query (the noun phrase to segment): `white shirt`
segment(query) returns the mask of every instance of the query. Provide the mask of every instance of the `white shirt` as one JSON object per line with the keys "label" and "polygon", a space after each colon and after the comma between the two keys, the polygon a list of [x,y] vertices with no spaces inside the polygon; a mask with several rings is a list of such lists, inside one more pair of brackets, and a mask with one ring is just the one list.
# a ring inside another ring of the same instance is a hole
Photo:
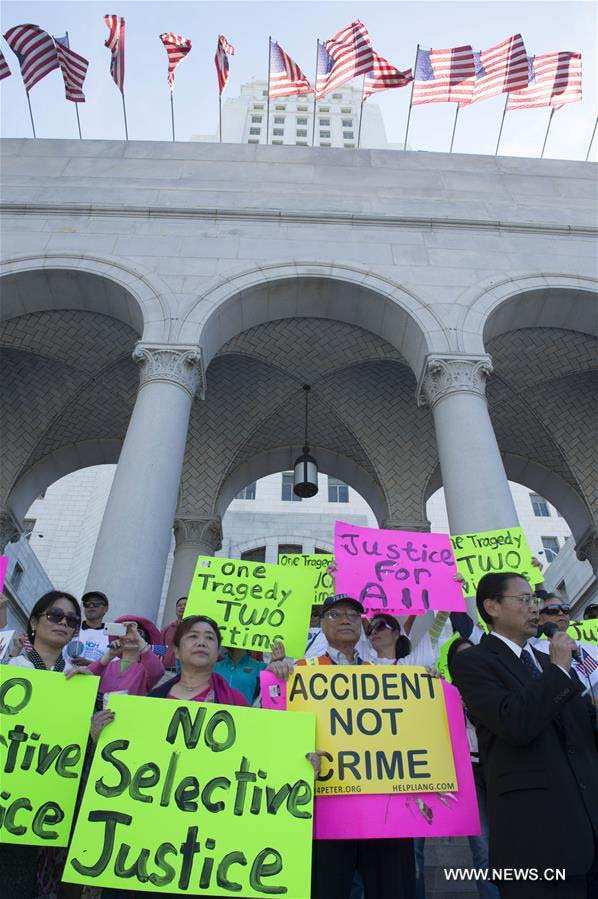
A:
{"label": "white shirt", "polygon": [[[521,656],[521,652],[525,649],[531,657],[538,670],[543,673],[543,670],[533,651],[532,646],[528,641],[523,648],[503,635],[493,630],[491,634],[495,637],[503,641],[515,654],[519,659]],[[558,667],[570,678],[570,673],[563,667],[559,665]]]}

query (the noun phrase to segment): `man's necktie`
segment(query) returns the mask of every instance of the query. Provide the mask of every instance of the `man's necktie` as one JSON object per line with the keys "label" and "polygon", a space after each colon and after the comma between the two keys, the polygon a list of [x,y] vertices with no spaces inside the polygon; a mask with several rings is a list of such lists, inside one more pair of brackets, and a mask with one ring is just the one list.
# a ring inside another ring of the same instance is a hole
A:
{"label": "man's necktie", "polygon": [[523,649],[520,656],[520,660],[532,678],[537,679],[542,678],[542,673],[534,662],[529,651],[525,649]]}

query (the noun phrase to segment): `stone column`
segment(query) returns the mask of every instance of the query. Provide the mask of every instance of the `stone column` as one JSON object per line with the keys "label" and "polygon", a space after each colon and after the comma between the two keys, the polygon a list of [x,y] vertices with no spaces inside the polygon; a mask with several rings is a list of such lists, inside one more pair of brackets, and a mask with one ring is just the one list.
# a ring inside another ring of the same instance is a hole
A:
{"label": "stone column", "polygon": [[381,525],[381,529],[396,530],[401,530],[417,532],[430,532],[430,522],[426,519],[385,519]]}
{"label": "stone column", "polygon": [[435,432],[451,533],[475,532],[519,525],[502,460],[490,418],[485,394],[486,380],[492,369],[490,356],[455,355],[429,356],[418,389],[418,404],[430,406],[434,418]]}
{"label": "stone column", "polygon": [[154,620],[158,611],[177,501],[192,401],[203,380],[200,347],[173,345],[152,345],[139,343],[132,356],[140,366],[140,385],[98,537],[85,589],[99,589],[107,594],[111,603],[110,618],[129,612],[144,615]]}
{"label": "stone column", "polygon": [[19,538],[21,531],[16,522],[12,514],[5,509],[0,509],[0,555],[8,544],[13,542]]}
{"label": "stone column", "polygon": [[576,545],[576,555],[578,560],[582,562],[588,561],[598,579],[598,531],[595,529],[588,529],[583,535]]}
{"label": "stone column", "polygon": [[175,609],[176,603],[179,598],[188,594],[199,555],[213,556],[222,546],[222,531],[220,518],[209,518],[181,516],[176,518],[174,523],[175,549],[172,569],[162,623],[163,627],[175,619]]}

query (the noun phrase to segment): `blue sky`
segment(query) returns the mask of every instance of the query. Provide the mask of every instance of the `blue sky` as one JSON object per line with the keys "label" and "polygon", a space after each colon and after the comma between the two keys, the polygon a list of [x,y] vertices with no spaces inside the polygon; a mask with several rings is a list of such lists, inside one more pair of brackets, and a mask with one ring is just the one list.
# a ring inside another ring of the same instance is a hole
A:
{"label": "blue sky", "polygon": [[[125,17],[127,50],[125,89],[130,139],[163,140],[171,139],[166,53],[157,35],[170,30],[192,39],[193,49],[176,72],[175,103],[178,140],[187,140],[193,133],[216,133],[218,111],[216,77],[213,60],[217,35],[222,32],[236,48],[225,96],[236,96],[240,85],[254,77],[266,77],[268,37],[270,33],[312,78],[317,37],[328,38],[354,18],[360,18],[367,26],[375,49],[400,69],[412,67],[417,43],[429,47],[446,47],[469,43],[481,50],[518,31],[522,33],[529,55],[566,50],[583,53],[584,100],[555,112],[545,157],[584,160],[597,113],[596,62],[597,5],[591,0],[519,2],[379,2],[372,0],[357,2],[204,2],[168,0],[104,3],[87,0],[3,3],[1,13],[2,33],[13,25],[31,21],[57,36],[68,29],[72,48],[91,61],[85,87],[87,102],[79,105],[84,138],[122,139],[123,135],[121,97],[109,74],[109,51],[103,46],[108,32],[102,17],[109,11]],[[30,91],[38,137],[77,138],[74,104],[65,101],[61,74],[56,70]],[[461,111],[454,144],[455,152],[494,153],[505,98],[499,96]],[[549,115],[548,109],[514,111],[507,114],[500,151],[506,155],[539,156]],[[408,141],[413,149],[448,151],[454,113],[454,104],[436,104],[414,108]],[[31,137],[25,94],[15,56],[2,39],[2,49],[14,75],[0,83],[2,103],[1,134],[6,137]],[[409,102],[409,88],[379,94],[373,101],[381,105],[389,141],[403,141]],[[598,159],[597,138],[590,159]]]}

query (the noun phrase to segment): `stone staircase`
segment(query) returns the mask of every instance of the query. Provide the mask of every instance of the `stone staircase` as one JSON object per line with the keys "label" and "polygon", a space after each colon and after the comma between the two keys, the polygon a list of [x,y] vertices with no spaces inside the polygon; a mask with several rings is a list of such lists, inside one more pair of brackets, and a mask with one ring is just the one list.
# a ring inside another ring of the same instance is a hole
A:
{"label": "stone staircase", "polygon": [[478,895],[475,883],[471,882],[446,881],[443,868],[470,867],[472,863],[468,840],[464,837],[443,837],[445,838],[426,839],[425,850],[425,877],[426,899],[472,899]]}

